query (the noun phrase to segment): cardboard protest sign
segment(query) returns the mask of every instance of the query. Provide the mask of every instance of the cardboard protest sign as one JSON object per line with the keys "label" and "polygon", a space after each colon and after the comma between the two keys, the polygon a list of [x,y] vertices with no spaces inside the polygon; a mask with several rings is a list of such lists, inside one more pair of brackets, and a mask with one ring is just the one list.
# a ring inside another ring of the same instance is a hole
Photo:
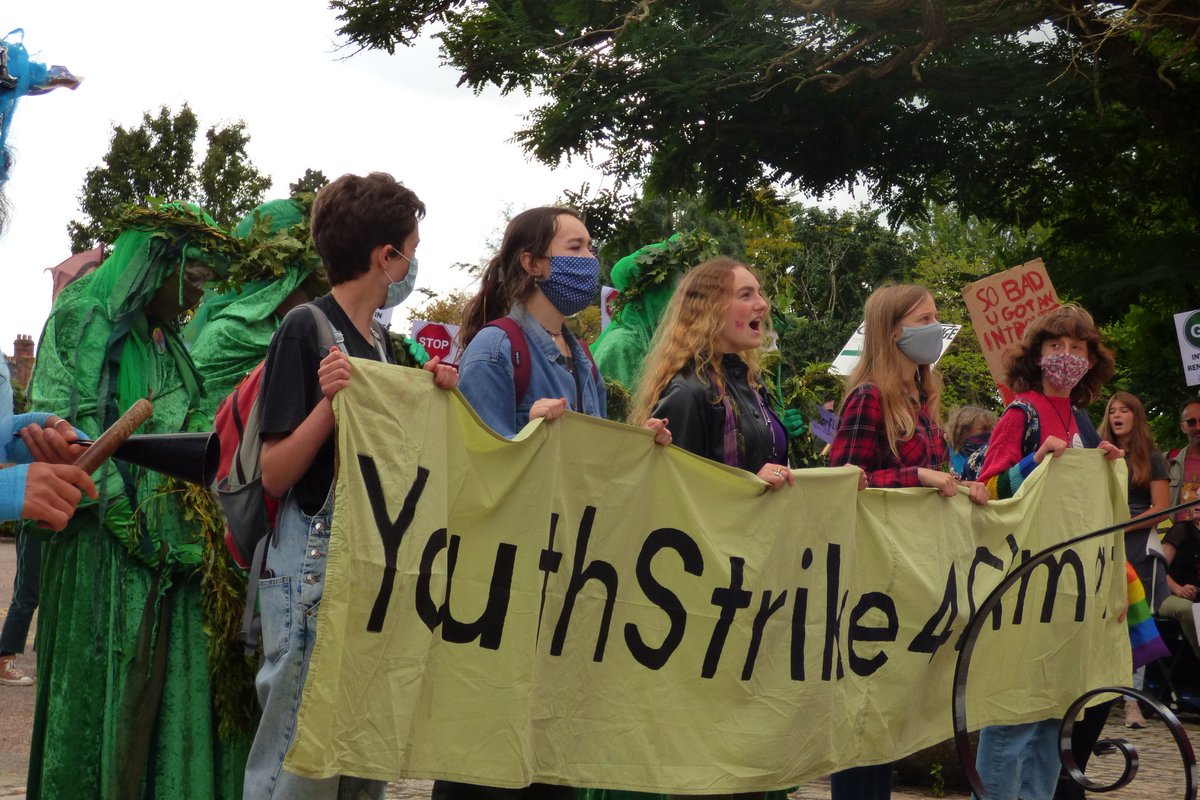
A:
{"label": "cardboard protest sign", "polygon": [[1200,309],[1191,311],[1179,313],[1174,315],[1181,358],[1186,382],[1188,386],[1200,385]]}
{"label": "cardboard protest sign", "polygon": [[[687,794],[746,792],[791,786],[847,766],[884,763],[949,737],[956,644],[970,614],[1016,563],[1046,546],[1127,517],[1125,466],[1094,451],[1072,450],[1039,466],[1012,499],[976,507],[964,493],[947,499],[931,489],[859,490],[856,468],[800,470],[795,485],[772,493],[753,475],[653,442],[650,432],[571,413],[551,423],[538,419],[509,442],[486,428],[458,393],[434,389],[429,374],[354,359],[352,382],[335,397],[339,462],[334,519],[315,645],[287,769],[306,776],[437,777],[512,788],[535,782]],[[1075,544],[1032,571],[1002,604],[976,645],[967,706],[973,725],[1041,720],[1061,714],[1085,689],[1128,681],[1131,659],[1128,632],[1117,616],[1125,604],[1124,540],[1119,535]]]}
{"label": "cardboard protest sign", "polygon": [[1018,343],[1029,323],[1061,305],[1043,262],[1040,258],[966,285],[962,292],[977,337],[994,380],[1000,386],[1007,380],[1002,356],[1008,348]]}
{"label": "cardboard protest sign", "polygon": [[[865,338],[865,322],[858,327],[831,364],[830,373],[846,376],[850,374],[861,358],[863,345]],[[961,329],[960,325],[943,323],[943,336],[941,353],[939,355],[939,360],[945,353]]]}

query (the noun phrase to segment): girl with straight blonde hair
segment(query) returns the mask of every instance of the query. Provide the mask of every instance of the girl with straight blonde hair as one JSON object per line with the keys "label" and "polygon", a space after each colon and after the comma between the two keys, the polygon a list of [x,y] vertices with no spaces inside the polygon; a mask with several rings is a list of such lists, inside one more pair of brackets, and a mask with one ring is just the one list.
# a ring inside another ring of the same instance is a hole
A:
{"label": "girl with straight blonde hair", "polygon": [[[870,296],[865,306],[863,356],[848,378],[838,429],[831,451],[831,465],[853,464],[865,469],[870,487],[887,488],[923,486],[937,488],[943,496],[955,496],[959,483],[948,471],[949,452],[937,422],[940,413],[941,377],[932,366],[941,354],[942,331],[933,297],[921,286],[903,284],[881,287]],[[976,483],[966,482],[972,500],[984,503],[983,489]]]}
{"label": "girl with straight blonde hair", "polygon": [[[874,291],[865,304],[863,355],[850,377],[830,455],[830,466],[856,465],[865,471],[868,486],[876,488],[933,487],[944,497],[957,496],[960,485],[966,488],[973,503],[987,503],[987,489],[980,483],[958,481],[949,471],[950,453],[937,423],[942,382],[933,365],[941,355],[942,331],[933,297],[923,287],[909,284],[884,286]],[[831,800],[885,800],[891,797],[891,764],[846,769],[831,776]]]}

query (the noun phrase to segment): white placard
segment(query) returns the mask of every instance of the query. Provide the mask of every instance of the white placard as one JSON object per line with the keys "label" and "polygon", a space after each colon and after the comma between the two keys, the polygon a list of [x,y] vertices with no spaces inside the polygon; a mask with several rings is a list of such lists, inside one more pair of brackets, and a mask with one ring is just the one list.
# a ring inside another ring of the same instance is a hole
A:
{"label": "white placard", "polygon": [[1174,315],[1180,352],[1182,361],[1185,379],[1188,386],[1200,385],[1200,309],[1191,311],[1178,313]]}

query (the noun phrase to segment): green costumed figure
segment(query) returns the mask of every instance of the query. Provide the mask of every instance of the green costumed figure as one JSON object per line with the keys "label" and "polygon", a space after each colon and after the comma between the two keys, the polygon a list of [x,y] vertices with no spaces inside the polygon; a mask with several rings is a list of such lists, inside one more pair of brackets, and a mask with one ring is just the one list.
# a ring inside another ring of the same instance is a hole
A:
{"label": "green costumed figure", "polygon": [[[222,293],[210,289],[181,334],[198,371],[204,376],[204,394],[197,409],[189,415],[188,431],[203,432],[211,430],[218,406],[265,356],[272,336],[288,309],[328,290],[319,259],[309,242],[307,212],[312,203],[300,198],[272,200],[261,205],[240,221],[233,231],[240,245],[224,282],[230,290]],[[235,564],[224,542],[225,519],[214,495],[205,487],[187,484],[176,486],[187,517],[193,520],[206,545],[201,572],[210,579],[203,597],[203,618],[209,637],[209,664],[221,734],[252,739],[259,717],[259,704],[254,688],[255,658],[247,656],[241,639],[242,615],[246,598],[246,573]]]}
{"label": "green costumed figure", "polygon": [[[202,608],[211,576],[201,574],[205,545],[194,524],[185,518],[176,489],[160,474],[111,459],[95,474],[99,500],[82,503],[69,526],[43,543],[42,595],[37,635],[38,681],[27,793],[29,798],[240,798],[247,737],[221,735],[214,702]],[[228,238],[203,211],[179,204],[138,212],[99,269],[62,289],[43,332],[32,384],[35,404],[72,420],[84,432],[95,438],[138,399],[151,396],[155,411],[139,432],[165,434],[187,430],[189,415],[203,403],[203,381],[179,337],[178,316],[199,301],[205,284],[225,272]]]}
{"label": "green costumed figure", "polygon": [[[306,196],[267,201],[239,222],[233,233],[254,252],[263,254],[263,244],[272,244],[275,263],[247,266],[244,282],[234,291],[223,294],[211,293],[206,296],[183,332],[184,342],[189,342],[192,359],[204,377],[207,400],[201,411],[210,421],[220,403],[253,368],[265,358],[273,334],[289,309],[329,292],[329,286],[319,259],[309,240],[309,208],[312,202]],[[396,351],[402,365],[421,367],[429,358],[420,345],[405,337]],[[208,430],[198,417],[196,430]],[[235,274],[241,265],[235,263],[232,268]]]}
{"label": "green costumed figure", "polygon": [[[200,411],[211,421],[218,405],[255,366],[265,358],[270,341],[284,314],[293,307],[327,291],[328,286],[320,286],[313,292],[307,291],[310,275],[317,284],[321,279],[313,274],[319,267],[319,258],[307,243],[307,226],[303,204],[295,199],[278,199],[262,204],[236,226],[234,234],[244,241],[265,228],[266,236],[286,237],[296,228],[295,236],[290,235],[294,256],[278,267],[280,274],[265,278],[254,276],[235,291],[207,295],[184,331],[184,340],[191,342],[190,355],[204,377],[206,400]],[[197,430],[208,430],[208,425],[201,425]]]}
{"label": "green costumed figure", "polygon": [[620,383],[631,394],[636,392],[644,360],[663,313],[672,296],[679,276],[692,267],[719,254],[720,245],[712,236],[700,230],[675,234],[662,241],[646,245],[617,261],[610,270],[610,280],[618,292],[617,308],[612,320],[597,338],[591,349],[601,374]]}

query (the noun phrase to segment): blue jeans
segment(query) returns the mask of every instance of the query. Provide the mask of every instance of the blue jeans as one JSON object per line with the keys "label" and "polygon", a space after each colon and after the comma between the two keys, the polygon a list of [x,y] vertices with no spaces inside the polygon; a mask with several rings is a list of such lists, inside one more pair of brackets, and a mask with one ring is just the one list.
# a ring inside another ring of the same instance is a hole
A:
{"label": "blue jeans", "polygon": [[1054,794],[1061,765],[1058,753],[1058,731],[1061,721],[1055,718],[1033,723],[989,726],[981,729],[976,766],[989,800],[1050,800]]}
{"label": "blue jeans", "polygon": [[0,633],[0,654],[24,653],[33,614],[38,606],[41,564],[40,553],[40,540],[26,532],[23,524],[18,522],[16,533],[16,569],[12,601]]}
{"label": "blue jeans", "polygon": [[314,516],[305,515],[290,495],[282,504],[277,523],[278,545],[269,547],[265,558],[267,571],[259,585],[259,600],[262,622],[263,660],[255,680],[262,712],[245,770],[244,800],[383,800],[385,782],[343,776],[320,779],[305,778],[283,770],[283,759],[295,736],[298,709],[316,637],[317,615],[323,591],[332,507],[332,489],[323,508]]}

